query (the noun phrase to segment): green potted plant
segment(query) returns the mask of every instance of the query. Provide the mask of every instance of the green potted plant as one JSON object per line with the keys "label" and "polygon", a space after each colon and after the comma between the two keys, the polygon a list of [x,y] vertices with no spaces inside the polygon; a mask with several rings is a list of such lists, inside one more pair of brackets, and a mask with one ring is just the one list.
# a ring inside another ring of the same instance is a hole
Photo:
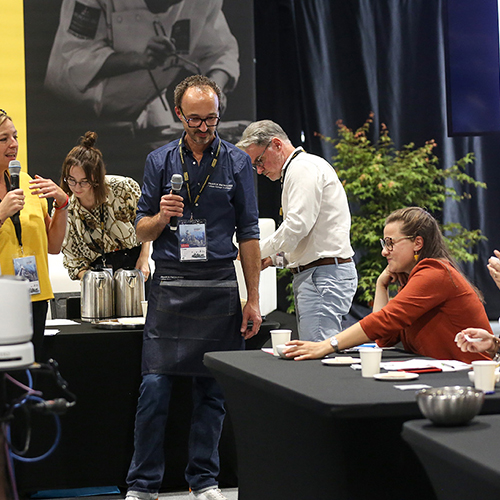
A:
{"label": "green potted plant", "polygon": [[[433,152],[437,144],[431,139],[419,148],[412,142],[396,151],[387,127],[382,123],[378,140],[374,144],[368,137],[373,118],[373,112],[363,125],[355,131],[345,126],[342,121],[338,121],[338,139],[317,134],[321,139],[333,144],[337,152],[333,159],[333,165],[344,186],[352,210],[351,243],[357,254],[357,267],[359,275],[358,301],[370,305],[373,299],[376,281],[387,263],[381,255],[380,239],[382,234],[385,218],[396,209],[408,206],[419,206],[429,211],[439,220],[446,199],[452,199],[458,202],[471,197],[467,189],[460,195],[453,185],[460,184],[477,188],[486,188],[486,184],[477,181],[466,173],[467,166],[475,161],[473,153],[469,153],[449,168],[443,169],[439,167],[439,160]],[[479,230],[468,230],[459,223],[453,222],[442,225],[443,232],[453,256],[460,262],[471,262],[478,257],[470,250],[479,241],[485,238]],[[290,286],[288,291],[291,304],[288,312],[293,312],[293,293]],[[277,277],[282,277],[287,271],[281,271]]]}

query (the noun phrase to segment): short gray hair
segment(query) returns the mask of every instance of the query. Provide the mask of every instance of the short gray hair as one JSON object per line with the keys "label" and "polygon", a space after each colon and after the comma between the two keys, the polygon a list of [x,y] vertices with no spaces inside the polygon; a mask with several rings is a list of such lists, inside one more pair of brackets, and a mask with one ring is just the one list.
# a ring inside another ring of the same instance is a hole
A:
{"label": "short gray hair", "polygon": [[275,137],[279,137],[282,141],[290,143],[289,138],[280,125],[270,120],[262,120],[251,123],[245,130],[240,140],[235,146],[245,151],[250,145],[255,145],[259,146],[266,145]]}

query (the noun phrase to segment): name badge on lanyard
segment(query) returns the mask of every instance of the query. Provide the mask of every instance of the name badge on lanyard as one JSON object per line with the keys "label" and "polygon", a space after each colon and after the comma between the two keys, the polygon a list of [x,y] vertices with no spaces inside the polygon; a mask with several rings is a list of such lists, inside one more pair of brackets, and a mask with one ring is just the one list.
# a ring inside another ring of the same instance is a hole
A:
{"label": "name badge on lanyard", "polygon": [[276,253],[276,262],[275,267],[279,269],[281,269],[285,268],[287,263],[288,263],[287,259],[286,259],[283,251]]}
{"label": "name badge on lanyard", "polygon": [[207,261],[207,249],[206,226],[206,220],[200,219],[194,220],[180,220],[178,226],[180,245],[180,262]]}
{"label": "name badge on lanyard", "polygon": [[15,275],[25,278],[29,281],[31,295],[39,294],[41,292],[37,269],[36,258],[35,256],[27,256],[13,259]]}

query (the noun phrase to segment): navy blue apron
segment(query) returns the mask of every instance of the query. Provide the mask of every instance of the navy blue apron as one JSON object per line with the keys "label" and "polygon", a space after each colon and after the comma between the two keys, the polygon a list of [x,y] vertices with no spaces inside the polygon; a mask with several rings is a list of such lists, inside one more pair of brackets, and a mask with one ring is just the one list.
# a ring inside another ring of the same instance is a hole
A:
{"label": "navy blue apron", "polygon": [[157,262],[148,301],[148,311],[143,340],[142,374],[155,373],[182,375],[211,376],[203,364],[203,357],[206,352],[232,350],[240,350],[244,348],[244,340],[240,332],[242,313],[237,280],[233,262],[229,260],[225,261],[196,263]]}

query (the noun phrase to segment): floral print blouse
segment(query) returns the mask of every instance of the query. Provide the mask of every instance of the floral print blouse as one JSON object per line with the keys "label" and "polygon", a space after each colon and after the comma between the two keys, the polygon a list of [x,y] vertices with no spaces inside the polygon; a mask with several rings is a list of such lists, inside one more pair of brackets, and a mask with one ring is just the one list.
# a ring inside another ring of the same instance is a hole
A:
{"label": "floral print blouse", "polygon": [[141,195],[140,185],[133,179],[121,176],[107,175],[105,181],[109,188],[108,196],[104,204],[89,211],[81,205],[79,200],[74,195],[70,197],[66,235],[62,246],[63,262],[71,279],[76,280],[80,271],[89,269],[92,262],[105,253],[136,247],[140,244],[137,239],[134,224],[136,216],[137,204]]}

